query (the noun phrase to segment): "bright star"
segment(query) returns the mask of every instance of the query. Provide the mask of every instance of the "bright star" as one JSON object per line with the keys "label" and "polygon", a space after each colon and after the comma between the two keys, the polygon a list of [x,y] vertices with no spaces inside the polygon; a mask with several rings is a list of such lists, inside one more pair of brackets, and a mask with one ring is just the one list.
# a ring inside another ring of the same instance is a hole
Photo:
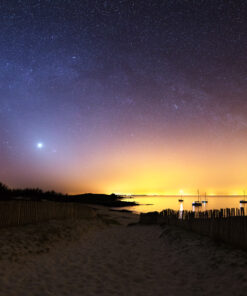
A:
{"label": "bright star", "polygon": [[44,146],[42,142],[38,142],[40,143],[37,143],[37,147],[38,149],[42,149]]}

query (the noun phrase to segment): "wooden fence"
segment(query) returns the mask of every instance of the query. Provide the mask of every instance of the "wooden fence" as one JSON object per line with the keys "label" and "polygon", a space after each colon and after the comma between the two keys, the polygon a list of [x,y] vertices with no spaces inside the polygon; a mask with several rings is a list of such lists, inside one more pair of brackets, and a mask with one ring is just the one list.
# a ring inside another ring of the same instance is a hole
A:
{"label": "wooden fence", "polygon": [[160,213],[156,212],[144,214],[140,214],[140,223],[145,224],[151,224],[155,223],[160,224],[165,224],[178,226],[190,231],[193,231],[201,235],[207,236],[215,240],[222,241],[247,250],[247,217],[243,208],[241,209],[229,209],[213,210],[202,212],[179,211],[175,211],[168,209],[161,212]]}
{"label": "wooden fence", "polygon": [[79,203],[73,203],[41,201],[0,201],[0,227],[13,226],[36,223],[53,219],[66,219],[87,218],[91,218],[96,216],[96,212],[92,209],[86,206]]}

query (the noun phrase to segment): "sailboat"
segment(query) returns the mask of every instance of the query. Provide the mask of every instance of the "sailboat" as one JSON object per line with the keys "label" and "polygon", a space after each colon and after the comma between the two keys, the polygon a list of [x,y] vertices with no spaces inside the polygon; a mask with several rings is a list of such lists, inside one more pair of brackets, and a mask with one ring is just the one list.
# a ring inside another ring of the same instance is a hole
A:
{"label": "sailboat", "polygon": [[181,193],[181,198],[177,200],[180,202],[183,202],[184,201],[182,197],[182,195]]}
{"label": "sailboat", "polygon": [[193,202],[192,205],[192,206],[197,207],[203,206],[202,205],[202,204],[199,199],[200,195],[199,194],[199,190],[197,190],[198,196],[198,200]]}
{"label": "sailboat", "polygon": [[183,190],[180,190],[179,192],[181,196],[178,200],[179,202],[183,202],[184,201],[183,198]]}
{"label": "sailboat", "polygon": [[206,192],[205,193],[205,198],[206,199],[202,200],[203,205],[204,204],[208,203]]}
{"label": "sailboat", "polygon": [[243,204],[247,203],[247,200],[245,200],[245,189],[243,192],[243,198],[244,196],[243,200],[240,200],[240,203]]}

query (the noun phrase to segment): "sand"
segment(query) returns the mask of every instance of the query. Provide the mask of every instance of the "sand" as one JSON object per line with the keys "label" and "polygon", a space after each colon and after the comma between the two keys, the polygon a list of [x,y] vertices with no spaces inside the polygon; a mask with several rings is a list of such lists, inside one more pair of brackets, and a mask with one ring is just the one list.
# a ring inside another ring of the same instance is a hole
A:
{"label": "sand", "polygon": [[[42,296],[51,295],[246,295],[247,287],[247,253],[222,245],[217,244],[206,238],[171,227],[128,225],[137,222],[138,217],[132,214],[112,211],[100,207],[96,207],[100,215],[97,219],[72,221],[53,221],[37,225],[31,225],[1,230],[0,251],[2,255],[0,262],[0,295],[38,295]],[[46,232],[46,239],[40,239]],[[16,237],[18,242],[14,243]]]}

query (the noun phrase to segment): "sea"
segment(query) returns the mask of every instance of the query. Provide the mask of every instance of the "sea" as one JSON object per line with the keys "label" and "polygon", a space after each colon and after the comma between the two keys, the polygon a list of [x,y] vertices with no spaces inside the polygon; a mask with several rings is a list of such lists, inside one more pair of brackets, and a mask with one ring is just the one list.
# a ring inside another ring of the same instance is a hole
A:
{"label": "sea", "polygon": [[[179,211],[185,210],[194,211],[201,211],[218,209],[218,210],[226,208],[239,208],[244,207],[247,213],[247,204],[241,203],[239,202],[246,199],[242,196],[206,196],[207,203],[202,203],[202,206],[198,207],[194,207],[192,204],[193,202],[198,200],[198,196],[150,196],[146,195],[140,196],[141,195],[135,196],[128,196],[124,197],[123,201],[135,201],[140,205],[128,207],[123,208],[137,213],[145,213],[153,211],[157,211],[159,212],[165,209],[171,209]],[[205,200],[205,197],[200,197],[199,200],[201,201]],[[183,202],[180,202],[179,199],[183,199]],[[247,203],[247,196],[246,201]]]}

